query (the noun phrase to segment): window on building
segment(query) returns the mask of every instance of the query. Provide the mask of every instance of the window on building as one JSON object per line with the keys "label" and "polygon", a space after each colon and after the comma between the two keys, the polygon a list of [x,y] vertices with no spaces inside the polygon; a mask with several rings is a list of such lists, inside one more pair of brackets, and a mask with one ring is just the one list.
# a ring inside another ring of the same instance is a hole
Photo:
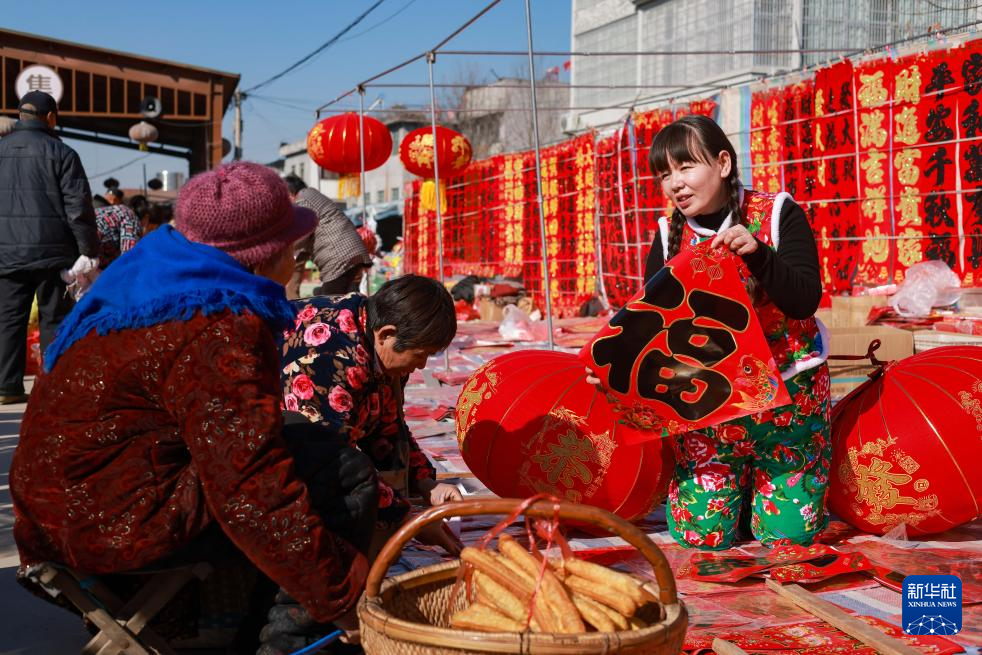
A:
{"label": "window on building", "polygon": [[376,193],[376,203],[380,203],[384,202],[385,198],[384,197],[385,193],[384,190],[378,190]]}
{"label": "window on building", "polygon": [[[587,85],[632,85],[637,84],[637,56],[625,55],[597,57],[584,56],[575,58],[575,83]],[[637,13],[573,36],[573,51],[636,51],[638,43]],[[573,104],[586,106],[610,104],[635,97],[636,91],[628,89],[587,89],[575,89],[575,100]]]}
{"label": "window on building", "polygon": [[305,179],[305,162],[301,162],[299,165],[299,171],[298,176],[301,180]]}
{"label": "window on building", "polygon": [[400,192],[399,187],[393,187],[390,191],[390,201],[398,201],[400,198]]}

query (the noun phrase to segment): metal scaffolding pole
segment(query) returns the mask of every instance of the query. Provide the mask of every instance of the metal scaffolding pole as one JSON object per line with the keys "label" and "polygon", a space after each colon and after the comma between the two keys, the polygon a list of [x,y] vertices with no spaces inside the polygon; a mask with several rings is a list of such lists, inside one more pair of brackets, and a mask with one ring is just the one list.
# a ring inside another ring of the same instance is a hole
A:
{"label": "metal scaffolding pole", "polygon": [[548,343],[550,351],[555,349],[553,326],[551,294],[551,284],[549,270],[547,238],[543,201],[541,165],[540,140],[537,116],[537,104],[535,74],[533,54],[532,24],[531,13],[531,0],[525,0],[527,32],[530,90],[531,94],[531,115],[536,168],[537,195],[541,242],[542,266],[544,285],[543,293],[545,301],[545,309],[548,332]]}
{"label": "metal scaffolding pole", "polygon": [[362,217],[363,225],[367,225],[367,192],[365,176],[365,144],[364,121],[364,100],[365,92],[364,87],[358,87],[359,99],[359,139],[360,161],[360,193],[362,201]]}
{"label": "metal scaffolding pole", "polygon": [[[438,274],[441,284],[445,284],[443,241],[443,234],[442,213],[439,172],[437,131],[435,101],[435,91],[433,81],[433,71],[436,55],[431,51],[426,54],[428,66],[429,80],[431,127],[432,131],[433,166],[435,191],[435,201],[437,229]],[[444,363],[446,371],[450,369],[449,346],[444,351]]]}

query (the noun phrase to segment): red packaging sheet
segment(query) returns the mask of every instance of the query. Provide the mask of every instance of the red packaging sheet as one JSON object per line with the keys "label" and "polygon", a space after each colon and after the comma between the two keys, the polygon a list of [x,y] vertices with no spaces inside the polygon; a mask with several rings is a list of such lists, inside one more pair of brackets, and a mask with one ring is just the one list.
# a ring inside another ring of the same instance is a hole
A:
{"label": "red packaging sheet", "polygon": [[678,569],[675,577],[717,582],[736,582],[750,576],[772,568],[805,562],[832,555],[837,555],[836,551],[825,545],[817,544],[808,547],[793,545],[776,548],[771,553],[760,556],[728,555],[710,552],[695,553],[688,562]]}

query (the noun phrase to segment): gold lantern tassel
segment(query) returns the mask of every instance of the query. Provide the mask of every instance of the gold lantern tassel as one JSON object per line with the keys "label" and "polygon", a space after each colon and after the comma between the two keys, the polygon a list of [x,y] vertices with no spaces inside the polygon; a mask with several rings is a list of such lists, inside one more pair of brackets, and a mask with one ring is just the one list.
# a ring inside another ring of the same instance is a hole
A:
{"label": "gold lantern tassel", "polygon": [[[428,179],[423,182],[420,192],[419,211],[436,211],[436,185],[433,179]],[[440,202],[441,213],[445,213],[447,209],[446,184],[442,179],[439,184]]]}
{"label": "gold lantern tassel", "polygon": [[352,174],[341,174],[339,177],[338,194],[340,198],[355,198],[361,195],[360,182],[360,173],[354,173]]}

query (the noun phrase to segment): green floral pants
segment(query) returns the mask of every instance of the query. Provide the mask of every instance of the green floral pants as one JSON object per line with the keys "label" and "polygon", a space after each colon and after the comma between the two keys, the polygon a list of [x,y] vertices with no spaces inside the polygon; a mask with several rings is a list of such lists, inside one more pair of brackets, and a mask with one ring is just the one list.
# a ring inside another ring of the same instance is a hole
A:
{"label": "green floral pants", "polygon": [[824,364],[785,381],[793,403],[770,411],[744,417],[707,429],[679,435],[676,442],[677,465],[669,490],[669,530],[682,546],[713,550],[728,549],[733,542],[745,494],[751,496],[751,530],[764,545],[810,544],[828,523],[825,506],[831,455],[829,417],[830,401],[829,372]]}

